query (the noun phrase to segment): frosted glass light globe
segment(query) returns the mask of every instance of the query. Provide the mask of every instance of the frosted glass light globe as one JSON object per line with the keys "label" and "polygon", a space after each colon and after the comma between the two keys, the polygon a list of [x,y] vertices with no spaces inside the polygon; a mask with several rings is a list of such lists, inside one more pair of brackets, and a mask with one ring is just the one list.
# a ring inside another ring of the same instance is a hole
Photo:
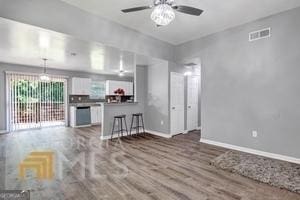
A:
{"label": "frosted glass light globe", "polygon": [[173,9],[170,5],[166,4],[158,4],[154,9],[151,15],[151,19],[158,25],[162,26],[166,26],[167,25],[175,19],[175,13]]}

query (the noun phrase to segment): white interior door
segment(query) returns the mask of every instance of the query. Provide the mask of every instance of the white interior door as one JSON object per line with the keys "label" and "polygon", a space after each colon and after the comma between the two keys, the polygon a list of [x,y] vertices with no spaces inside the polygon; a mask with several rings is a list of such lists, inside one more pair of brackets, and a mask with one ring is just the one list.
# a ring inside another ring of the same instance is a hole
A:
{"label": "white interior door", "polygon": [[198,125],[198,100],[199,82],[199,77],[197,76],[189,76],[187,82],[187,130],[189,131],[197,129]]}
{"label": "white interior door", "polygon": [[171,122],[170,124],[171,134],[174,135],[185,132],[184,131],[184,76],[181,74],[176,73],[172,72],[171,75],[171,99],[170,104]]}

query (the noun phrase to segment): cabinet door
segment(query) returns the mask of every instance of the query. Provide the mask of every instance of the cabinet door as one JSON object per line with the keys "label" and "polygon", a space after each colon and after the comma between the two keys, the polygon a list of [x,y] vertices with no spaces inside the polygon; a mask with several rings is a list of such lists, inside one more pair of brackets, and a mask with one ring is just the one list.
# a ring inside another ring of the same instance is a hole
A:
{"label": "cabinet door", "polygon": [[102,110],[100,106],[96,107],[97,109],[97,123],[99,123],[100,124],[102,120],[102,113],[101,112]]}
{"label": "cabinet door", "polygon": [[91,79],[83,79],[84,91],[82,92],[86,95],[90,95],[91,93]]}
{"label": "cabinet door", "polygon": [[72,89],[71,94],[76,95],[90,95],[91,85],[91,79],[87,78],[78,78],[74,77],[73,79],[72,77]]}
{"label": "cabinet door", "polygon": [[96,124],[97,122],[97,107],[93,107],[95,106],[91,107],[91,122],[92,124]]}
{"label": "cabinet door", "polygon": [[101,107],[99,106],[92,106],[91,109],[91,123],[94,124],[100,124],[101,122],[101,115],[102,117],[101,112]]}

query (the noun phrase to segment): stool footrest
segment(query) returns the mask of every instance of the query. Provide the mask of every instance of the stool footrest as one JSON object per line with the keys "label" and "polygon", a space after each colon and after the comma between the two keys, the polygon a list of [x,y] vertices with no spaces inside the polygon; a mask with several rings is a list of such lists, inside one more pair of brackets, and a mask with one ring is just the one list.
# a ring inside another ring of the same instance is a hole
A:
{"label": "stool footrest", "polygon": [[126,129],[124,129],[120,130],[112,131],[115,133],[116,132],[120,132],[121,134],[121,131],[126,131]]}
{"label": "stool footrest", "polygon": [[132,127],[132,129],[139,128],[143,128],[143,126],[135,126],[137,127]]}

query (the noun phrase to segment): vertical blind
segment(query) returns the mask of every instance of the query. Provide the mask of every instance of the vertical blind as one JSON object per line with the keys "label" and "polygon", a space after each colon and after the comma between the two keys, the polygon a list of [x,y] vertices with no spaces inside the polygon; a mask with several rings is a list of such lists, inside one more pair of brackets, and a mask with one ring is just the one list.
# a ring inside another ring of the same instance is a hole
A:
{"label": "vertical blind", "polygon": [[65,112],[66,100],[65,96],[66,84],[66,79],[62,77],[51,77],[49,81],[45,82],[41,81],[39,75],[34,75],[15,73],[7,73],[7,90],[9,111],[8,116],[10,120],[9,125],[10,131],[13,131],[25,129],[38,128],[48,126],[65,125]]}

